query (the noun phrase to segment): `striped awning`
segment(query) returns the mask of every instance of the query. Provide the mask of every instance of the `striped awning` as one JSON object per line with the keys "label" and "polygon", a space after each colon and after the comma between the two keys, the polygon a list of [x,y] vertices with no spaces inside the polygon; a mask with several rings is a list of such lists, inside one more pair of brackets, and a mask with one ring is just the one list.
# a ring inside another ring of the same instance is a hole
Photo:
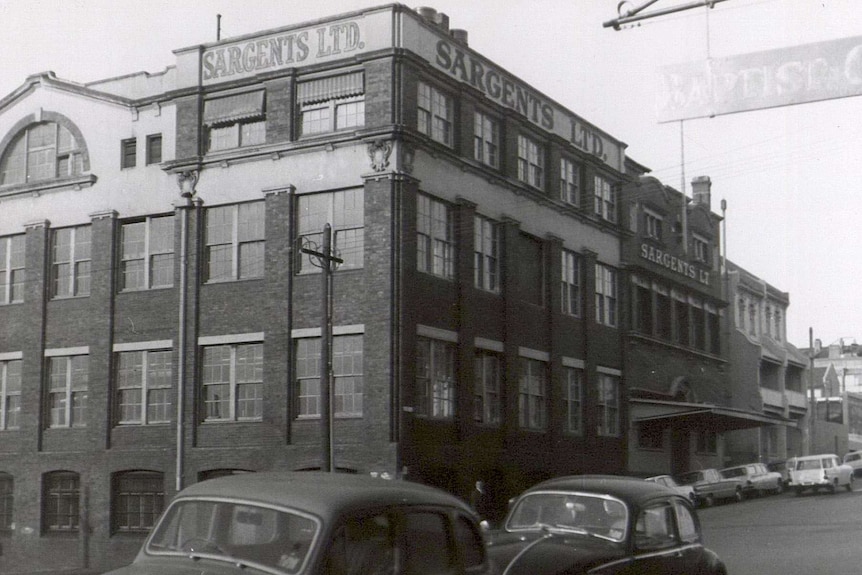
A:
{"label": "striped awning", "polygon": [[259,90],[225,97],[211,99],[205,101],[204,116],[204,125],[210,125],[236,121],[241,119],[264,116],[264,90]]}
{"label": "striped awning", "polygon": [[297,87],[297,101],[301,105],[360,95],[364,93],[364,71],[357,71],[352,73],[300,82]]}

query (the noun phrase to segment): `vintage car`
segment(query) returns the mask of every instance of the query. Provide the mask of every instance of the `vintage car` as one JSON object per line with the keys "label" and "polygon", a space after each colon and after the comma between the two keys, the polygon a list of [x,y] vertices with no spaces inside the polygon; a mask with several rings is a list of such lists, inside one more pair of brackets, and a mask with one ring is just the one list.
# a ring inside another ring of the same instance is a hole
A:
{"label": "vintage car", "polygon": [[680,484],[692,486],[695,491],[699,504],[706,507],[711,506],[719,501],[730,500],[741,501],[744,497],[743,493],[745,481],[740,478],[724,478],[714,467],[700,470],[690,471],[679,476]]}
{"label": "vintage car", "polygon": [[743,480],[743,492],[746,497],[782,493],[784,489],[784,482],[780,473],[769,471],[765,464],[761,463],[751,463],[747,464],[724,468],[719,470],[720,474],[726,479],[730,479],[737,478]]}
{"label": "vintage car", "polygon": [[200,482],[181,491],[163,513],[132,564],[115,571],[111,575],[267,574],[272,575],[325,574],[329,575],[468,574],[489,575],[491,567],[486,551],[484,533],[472,509],[456,497],[437,489],[410,482],[355,475],[312,472],[268,472],[229,476]]}
{"label": "vintage car", "polygon": [[842,485],[849,491],[853,490],[854,475],[852,467],[844,463],[835,454],[821,454],[798,457],[795,460],[795,465],[791,472],[790,486],[798,496],[809,489],[816,493],[820,488],[833,493]]}
{"label": "vintage car", "polygon": [[514,499],[502,527],[489,533],[489,556],[499,572],[505,575],[590,574],[614,575],[643,573],[725,575],[726,567],[716,554],[703,545],[698,517],[690,501],[676,492],[661,485],[631,477],[586,475],[561,477],[537,484]]}
{"label": "vintage car", "polygon": [[692,486],[679,484],[671,475],[659,475],[657,476],[647,477],[646,480],[663,485],[673,490],[690,499],[693,503],[697,504],[698,502],[696,492]]}
{"label": "vintage car", "polygon": [[843,462],[853,468],[854,472],[854,477],[859,477],[862,473],[862,451],[850,451],[843,457]]}

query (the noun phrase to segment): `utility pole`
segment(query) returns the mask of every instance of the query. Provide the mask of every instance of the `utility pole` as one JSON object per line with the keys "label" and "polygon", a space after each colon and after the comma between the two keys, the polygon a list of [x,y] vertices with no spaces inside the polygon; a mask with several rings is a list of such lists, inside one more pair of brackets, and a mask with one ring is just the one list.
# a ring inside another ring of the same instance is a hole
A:
{"label": "utility pole", "polygon": [[311,264],[322,269],[322,307],[320,379],[321,415],[321,447],[322,451],[321,470],[327,472],[335,471],[332,434],[333,422],[333,415],[331,406],[332,388],[332,354],[331,350],[332,326],[332,306],[333,302],[332,285],[332,273],[338,264],[343,263],[343,259],[334,256],[332,250],[332,235],[331,226],[328,222],[324,227],[321,252],[304,247],[300,250],[317,260],[311,260]]}
{"label": "utility pole", "polygon": [[817,415],[814,380],[814,355],[813,328],[809,327],[809,375],[810,411],[810,431],[809,454],[816,453],[816,421]]}

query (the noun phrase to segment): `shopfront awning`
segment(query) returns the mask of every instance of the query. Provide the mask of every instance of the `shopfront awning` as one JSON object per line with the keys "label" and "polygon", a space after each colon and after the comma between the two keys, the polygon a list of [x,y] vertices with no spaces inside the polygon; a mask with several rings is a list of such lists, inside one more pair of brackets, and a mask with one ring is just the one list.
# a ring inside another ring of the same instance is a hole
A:
{"label": "shopfront awning", "polygon": [[364,93],[364,72],[359,71],[346,74],[316,79],[299,83],[297,89],[297,103],[301,105],[361,95]]}
{"label": "shopfront awning", "polygon": [[204,117],[204,124],[210,126],[215,124],[233,122],[243,119],[264,116],[264,90],[253,91],[209,100],[205,100]]}
{"label": "shopfront awning", "polygon": [[791,420],[756,412],[705,404],[699,404],[667,402],[650,403],[648,410],[640,410],[633,406],[632,418],[635,423],[646,426],[695,428],[721,432],[761,427],[771,425],[781,425],[796,427],[796,423]]}

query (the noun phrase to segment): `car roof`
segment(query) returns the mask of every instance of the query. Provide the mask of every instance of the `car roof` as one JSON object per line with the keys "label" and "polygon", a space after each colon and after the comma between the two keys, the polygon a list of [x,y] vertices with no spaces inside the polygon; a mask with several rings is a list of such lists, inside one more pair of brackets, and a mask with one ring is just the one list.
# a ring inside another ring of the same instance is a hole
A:
{"label": "car roof", "polygon": [[203,481],[185,488],[177,495],[177,499],[190,498],[226,498],[289,507],[313,513],[326,519],[349,511],[357,511],[371,507],[378,508],[396,505],[433,505],[457,508],[466,513],[475,516],[472,510],[465,502],[446,492],[432,487],[404,480],[391,480],[363,475],[307,471],[303,472],[261,472],[232,475]]}
{"label": "car roof", "polygon": [[595,492],[612,496],[629,503],[641,504],[657,497],[666,496],[678,496],[677,492],[663,485],[635,477],[612,475],[577,475],[573,476],[564,476],[544,481],[528,489],[524,494],[536,491],[554,490]]}
{"label": "car roof", "polygon": [[797,461],[802,460],[806,460],[819,459],[825,457],[839,457],[835,454],[831,453],[824,453],[822,454],[814,454],[806,456],[799,456],[795,458]]}

